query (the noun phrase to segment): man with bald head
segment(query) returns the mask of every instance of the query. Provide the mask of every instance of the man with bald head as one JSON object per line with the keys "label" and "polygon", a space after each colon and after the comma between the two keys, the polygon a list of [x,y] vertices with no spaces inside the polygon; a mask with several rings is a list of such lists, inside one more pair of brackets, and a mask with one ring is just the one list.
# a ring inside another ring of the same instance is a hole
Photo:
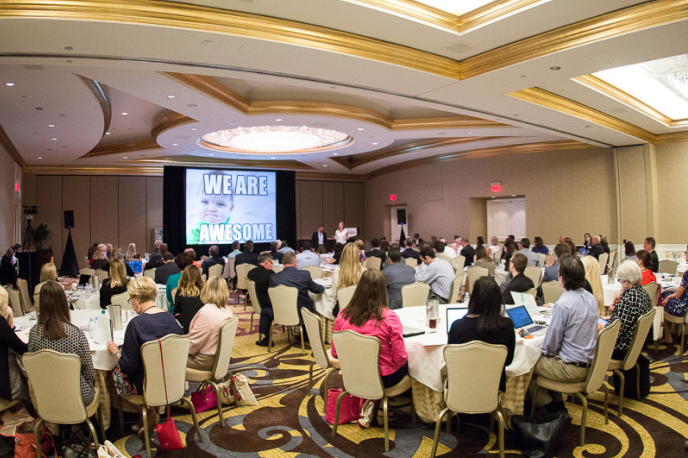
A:
{"label": "man with bald head", "polygon": [[603,246],[600,242],[601,242],[600,236],[599,235],[595,235],[592,239],[592,246],[588,254],[598,259],[600,254],[605,253],[605,250]]}

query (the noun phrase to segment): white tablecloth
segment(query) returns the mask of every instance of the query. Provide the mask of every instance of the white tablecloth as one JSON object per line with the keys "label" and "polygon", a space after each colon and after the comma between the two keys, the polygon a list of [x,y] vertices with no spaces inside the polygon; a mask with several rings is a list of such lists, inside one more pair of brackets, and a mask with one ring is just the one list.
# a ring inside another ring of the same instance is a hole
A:
{"label": "white tablecloth", "polygon": [[[66,291],[68,300],[74,310],[101,310],[100,306],[99,293],[92,293],[88,295],[83,291],[72,292]],[[158,294],[156,298],[156,306],[164,310],[169,310],[169,304],[166,297],[166,286],[158,283]]]}
{"label": "white tablecloth", "polygon": [[314,282],[325,287],[325,291],[320,294],[309,292],[309,294],[314,303],[314,308],[319,314],[329,319],[334,320],[335,318],[332,312],[336,304],[336,299],[333,294],[333,291],[331,287],[332,283],[332,277],[324,277],[319,279],[315,279]]}
{"label": "white tablecloth", "polygon": [[[114,368],[117,363],[116,357],[108,351],[105,343],[96,343],[89,337],[88,332],[89,319],[101,315],[101,310],[99,306],[97,310],[88,309],[86,310],[74,310],[70,311],[71,323],[83,330],[87,338],[91,352],[93,363],[95,369],[108,371]],[[15,318],[16,333],[22,341],[28,342],[30,329],[36,324],[36,320],[35,311],[27,315]],[[118,331],[114,331],[114,342],[118,345],[122,345],[127,324],[135,316],[133,311],[129,311],[126,315],[127,320],[122,323],[123,329]]]}
{"label": "white tablecloth", "polygon": [[[409,374],[419,382],[435,391],[442,391],[444,383],[441,372],[445,365],[443,353],[443,349],[447,341],[446,325],[445,321],[447,305],[441,305],[439,314],[440,320],[437,326],[437,333],[427,334],[405,338],[405,344],[408,355]],[[514,358],[512,364],[506,367],[506,373],[508,377],[515,377],[528,373],[536,363],[541,353],[541,346],[545,335],[541,335],[525,340],[517,336]],[[395,310],[403,325],[421,328],[425,328],[425,307],[409,307]]]}

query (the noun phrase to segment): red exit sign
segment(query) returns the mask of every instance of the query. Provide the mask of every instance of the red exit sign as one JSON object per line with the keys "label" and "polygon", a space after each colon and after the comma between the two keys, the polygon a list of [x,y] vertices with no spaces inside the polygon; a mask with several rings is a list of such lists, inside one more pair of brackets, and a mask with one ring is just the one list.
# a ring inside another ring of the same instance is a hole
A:
{"label": "red exit sign", "polygon": [[502,190],[502,184],[500,183],[491,183],[491,192],[496,193],[501,192]]}

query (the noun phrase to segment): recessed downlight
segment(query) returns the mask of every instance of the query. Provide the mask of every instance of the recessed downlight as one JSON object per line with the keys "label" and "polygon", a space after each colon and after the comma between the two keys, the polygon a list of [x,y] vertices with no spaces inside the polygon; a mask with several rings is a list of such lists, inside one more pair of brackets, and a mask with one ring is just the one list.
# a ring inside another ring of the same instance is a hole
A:
{"label": "recessed downlight", "polygon": [[53,128],[56,126],[53,124],[49,124],[48,127]]}
{"label": "recessed downlight", "polygon": [[123,159],[128,159],[128,156],[123,156]]}
{"label": "recessed downlight", "polygon": [[176,95],[168,95],[167,98],[170,99],[175,99],[176,97]]}
{"label": "recessed downlight", "polygon": [[372,145],[378,145],[378,142],[373,142]]}
{"label": "recessed downlight", "polygon": [[109,131],[104,134],[106,135],[111,135],[111,134]]}
{"label": "recessed downlight", "polygon": [[364,128],[359,128],[361,127],[357,128],[358,131],[364,131]]}
{"label": "recessed downlight", "polygon": [[41,160],[44,158],[42,156],[37,156],[39,157],[36,159]]}
{"label": "recessed downlight", "polygon": [[121,115],[126,116],[128,115],[128,112],[122,112]]}
{"label": "recessed downlight", "polygon": [[172,146],[178,146],[178,143],[173,143]]}
{"label": "recessed downlight", "polygon": [[54,137],[53,136],[52,141],[57,141],[58,139]]}
{"label": "recessed downlight", "polygon": [[6,86],[11,87],[12,87],[16,84],[12,82],[8,82],[7,81]]}
{"label": "recessed downlight", "polygon": [[191,131],[196,131],[199,129],[197,128],[193,127],[195,128],[191,128]]}

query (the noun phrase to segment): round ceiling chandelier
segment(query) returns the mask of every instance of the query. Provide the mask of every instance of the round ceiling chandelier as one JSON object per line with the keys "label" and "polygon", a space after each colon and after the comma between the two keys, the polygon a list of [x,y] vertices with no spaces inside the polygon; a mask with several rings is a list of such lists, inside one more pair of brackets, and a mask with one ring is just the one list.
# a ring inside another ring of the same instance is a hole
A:
{"label": "round ceiling chandelier", "polygon": [[217,131],[203,135],[198,141],[199,145],[208,149],[241,154],[294,154],[313,153],[342,148],[352,143],[354,139],[348,134],[333,130],[303,126],[283,126],[263,126],[241,127]]}

